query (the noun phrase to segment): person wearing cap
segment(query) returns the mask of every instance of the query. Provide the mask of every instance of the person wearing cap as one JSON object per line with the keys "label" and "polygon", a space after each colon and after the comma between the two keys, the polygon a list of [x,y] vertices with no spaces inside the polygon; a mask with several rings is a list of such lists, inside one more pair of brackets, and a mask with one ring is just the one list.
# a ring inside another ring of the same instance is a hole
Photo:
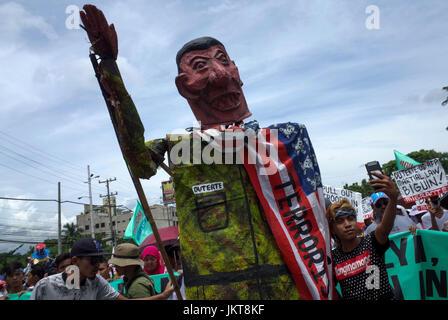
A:
{"label": "person wearing cap", "polygon": [[404,207],[400,205],[397,205],[396,208],[397,211],[394,223],[394,225],[390,233],[391,234],[399,233],[409,231],[414,235],[415,235],[416,230],[421,228],[409,217],[408,213]]}
{"label": "person wearing cap", "polygon": [[409,213],[410,218],[411,218],[416,225],[420,227],[420,229],[425,229],[421,219],[423,215],[427,213],[429,211],[425,210],[419,210],[417,205],[412,205],[411,209]]}
{"label": "person wearing cap", "polygon": [[[95,240],[90,238],[84,238],[76,241],[72,247],[70,252],[72,265],[76,270],[69,275],[66,271],[49,276],[39,281],[34,288],[30,300],[127,300],[127,298],[116,291],[103,277],[98,274],[98,267],[103,255],[109,254],[102,251],[101,245]],[[164,295],[170,295],[174,290],[169,282],[164,292]],[[146,298],[140,300],[153,300],[154,296]]]}
{"label": "person wearing cap", "polygon": [[399,193],[391,179],[387,175],[372,173],[378,178],[370,181],[373,187],[377,187],[379,191],[388,195],[389,199],[381,221],[373,232],[363,237],[357,237],[361,231],[358,226],[356,216],[356,210],[347,199],[333,203],[327,210],[327,218],[332,236],[336,241],[338,245],[332,252],[333,268],[335,280],[340,284],[343,299],[356,300],[390,300],[395,298],[389,282],[385,262],[385,253],[390,245],[388,236],[393,226],[396,213],[396,201]]}
{"label": "person wearing cap", "polygon": [[45,261],[49,258],[50,251],[47,249],[46,248],[46,244],[42,243],[40,243],[35,246],[35,250],[31,256],[34,260],[33,259],[33,264],[36,264]]}
{"label": "person wearing cap", "polygon": [[139,258],[139,249],[137,246],[130,243],[124,243],[116,246],[112,257],[109,261],[109,263],[114,265],[119,275],[125,277],[123,278],[125,289],[125,296],[131,299],[148,297],[156,295],[154,284],[154,280],[150,278],[142,268],[144,261]]}
{"label": "person wearing cap", "polygon": [[388,199],[387,195],[383,192],[376,192],[371,195],[371,204],[373,211],[373,216],[374,220],[365,231],[367,235],[368,234],[375,230],[381,220],[388,203]]}
{"label": "person wearing cap", "polygon": [[[71,249],[70,255],[71,257],[71,263],[79,272],[79,278],[72,282],[72,274],[68,275],[66,271],[46,277],[38,282],[35,286],[30,299],[33,300],[114,300],[119,298],[119,293],[114,290],[107,281],[97,274],[99,258],[106,254],[102,250],[98,242],[90,238],[84,238],[75,242]],[[74,276],[76,279],[77,273],[75,270]],[[76,283],[79,283],[78,288]]]}
{"label": "person wearing cap", "polygon": [[[383,192],[376,192],[371,195],[371,205],[373,210],[373,214],[375,221],[370,224],[364,233],[369,234],[375,230],[382,219],[386,208],[388,204],[389,200],[388,196]],[[408,215],[405,208],[403,206],[396,204],[396,215],[392,229],[390,234],[392,234],[409,231],[414,234],[417,228],[416,224]]]}
{"label": "person wearing cap", "polygon": [[[54,273],[56,269],[54,263],[53,259],[50,258],[50,250],[46,249],[46,244],[44,243],[40,243],[35,246],[35,250],[32,255],[31,258],[33,259],[31,265],[34,265],[40,263],[43,267],[45,271],[45,275],[50,275]],[[30,269],[28,269],[26,273],[26,275],[27,275]]]}

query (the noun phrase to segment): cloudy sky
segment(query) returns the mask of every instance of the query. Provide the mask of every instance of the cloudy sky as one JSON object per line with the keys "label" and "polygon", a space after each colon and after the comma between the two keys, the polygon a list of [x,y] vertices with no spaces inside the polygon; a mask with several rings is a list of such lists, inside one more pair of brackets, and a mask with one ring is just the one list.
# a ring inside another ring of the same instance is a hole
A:
{"label": "cloudy sky", "polygon": [[[110,23],[114,23],[119,39],[118,64],[127,87],[138,109],[149,140],[194,125],[194,118],[187,103],[178,93],[174,83],[176,73],[175,54],[185,42],[200,36],[212,36],[223,42],[239,69],[246,98],[254,118],[263,126],[290,121],[306,124],[318,159],[324,184],[338,187],[366,178],[364,164],[372,159],[383,163],[393,159],[393,148],[405,154],[422,148],[448,152],[448,110],[440,105],[445,96],[441,88],[448,85],[447,1],[315,1],[289,0],[225,1],[205,0],[177,1],[145,0],[117,1],[91,1],[102,10]],[[88,165],[101,180],[116,177],[117,181],[111,183],[111,191],[118,192],[117,203],[134,209],[136,195],[120,152],[106,108],[88,58],[89,43],[85,32],[77,27],[78,17],[72,9],[81,9],[85,2],[56,0],[10,1],[0,0],[0,197],[30,199],[57,199],[57,182],[62,182],[62,201],[87,202],[88,188],[86,182]],[[27,241],[42,240],[57,234],[57,202],[0,200],[0,238]],[[169,178],[162,170],[149,181],[142,182],[151,204],[160,203],[160,182]],[[82,205],[62,203],[63,223],[72,222],[82,209]],[[96,179],[93,184],[93,202],[98,205],[107,188]],[[378,29],[366,28],[372,25],[370,5],[376,5],[379,20],[372,21]],[[17,244],[0,242],[0,252],[14,248]]]}

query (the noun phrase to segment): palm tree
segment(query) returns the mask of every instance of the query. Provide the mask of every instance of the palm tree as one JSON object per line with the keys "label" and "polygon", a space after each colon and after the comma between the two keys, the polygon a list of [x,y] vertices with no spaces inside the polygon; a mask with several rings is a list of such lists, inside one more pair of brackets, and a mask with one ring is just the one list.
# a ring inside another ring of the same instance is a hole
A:
{"label": "palm tree", "polygon": [[67,223],[63,226],[62,235],[63,241],[66,242],[72,243],[82,237],[81,232],[83,230],[79,229],[78,229],[77,225],[73,223]]}

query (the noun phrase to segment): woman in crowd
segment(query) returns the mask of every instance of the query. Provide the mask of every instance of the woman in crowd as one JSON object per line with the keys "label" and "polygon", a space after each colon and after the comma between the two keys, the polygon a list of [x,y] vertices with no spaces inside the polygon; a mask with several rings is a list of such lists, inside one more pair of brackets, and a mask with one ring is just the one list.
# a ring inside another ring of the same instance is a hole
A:
{"label": "woman in crowd", "polygon": [[166,272],[166,268],[162,262],[162,258],[160,253],[156,246],[147,246],[143,251],[142,255],[142,259],[144,262],[144,269],[147,274],[150,275],[162,274]]}

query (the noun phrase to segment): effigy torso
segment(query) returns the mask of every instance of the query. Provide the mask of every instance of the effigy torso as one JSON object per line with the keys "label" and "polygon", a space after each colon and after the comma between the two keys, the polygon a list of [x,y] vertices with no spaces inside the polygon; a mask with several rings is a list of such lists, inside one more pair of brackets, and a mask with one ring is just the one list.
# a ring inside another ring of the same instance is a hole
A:
{"label": "effigy torso", "polygon": [[[186,294],[188,299],[298,299],[299,295],[290,273],[282,258],[281,253],[270,229],[246,170],[242,164],[196,164],[192,163],[174,165],[170,162],[174,175],[175,193],[182,261],[185,278]],[[191,137],[190,158],[194,158],[193,143],[200,143],[187,134],[182,138]],[[169,154],[176,142],[171,141],[168,135],[170,149]],[[206,146],[202,143],[200,151]]]}

